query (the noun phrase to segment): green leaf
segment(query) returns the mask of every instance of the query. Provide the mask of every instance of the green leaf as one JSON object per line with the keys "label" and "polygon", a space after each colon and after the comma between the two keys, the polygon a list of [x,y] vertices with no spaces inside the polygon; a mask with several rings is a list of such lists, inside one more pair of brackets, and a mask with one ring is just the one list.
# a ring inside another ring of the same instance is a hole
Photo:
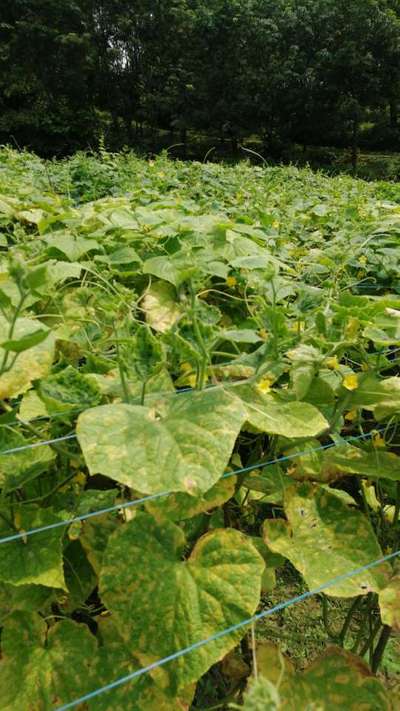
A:
{"label": "green leaf", "polygon": [[247,408],[247,422],[253,427],[260,431],[283,436],[289,438],[298,438],[315,436],[322,433],[329,425],[321,413],[311,404],[300,402],[290,402],[282,400],[278,395],[260,393],[256,385],[245,384],[235,387],[235,395],[241,399]]}
{"label": "green leaf", "polygon": [[38,391],[40,397],[46,406],[47,410],[50,414],[83,410],[87,408],[92,407],[100,403],[101,397],[100,389],[93,379],[81,373],[71,366],[67,366],[65,369],[42,379],[39,384]]}
{"label": "green leaf", "polygon": [[6,351],[12,351],[10,352],[20,353],[41,343],[47,338],[49,334],[47,330],[40,329],[30,334],[27,334],[19,339],[17,340],[8,340],[1,343],[0,348]]}
{"label": "green leaf", "polygon": [[146,510],[150,513],[159,521],[167,519],[174,521],[181,521],[192,518],[200,513],[210,511],[215,508],[222,505],[227,501],[232,498],[235,492],[237,478],[233,476],[228,478],[219,480],[213,487],[199,497],[194,497],[188,494],[182,493],[171,494],[168,496],[150,503],[146,504]]}
{"label": "green leaf", "polygon": [[[235,530],[216,530],[202,537],[187,560],[183,560],[185,541],[182,531],[170,521],[159,525],[150,515],[140,513],[129,523],[119,529],[111,538],[106,553],[100,580],[100,595],[112,612],[122,636],[127,640],[143,664],[159,659],[253,615],[259,602],[261,579],[264,569],[264,562],[246,536]],[[215,663],[234,647],[244,634],[242,629],[230,635],[223,637],[179,659],[166,670],[179,688],[198,680]],[[121,566],[121,557],[129,549],[130,566]]]}
{"label": "green leaf", "polygon": [[[381,558],[383,554],[370,523],[362,513],[350,508],[342,500],[323,488],[304,483],[285,490],[284,501],[285,512],[288,520],[267,520],[264,524],[264,540],[270,549],[287,557],[303,576],[307,585],[311,589],[318,587],[333,578],[343,575]],[[325,594],[342,597],[350,597],[378,591],[384,587],[390,566],[384,564],[375,568],[370,569],[361,574],[333,584]]]}
{"label": "green leaf", "polygon": [[391,579],[388,584],[379,594],[379,604],[382,621],[385,625],[392,627],[394,632],[400,632],[400,576],[397,572]]}
{"label": "green leaf", "polygon": [[[322,709],[332,711],[343,709],[347,711],[358,711],[362,708],[366,711],[390,711],[392,707],[385,689],[381,681],[374,677],[369,668],[360,658],[338,647],[329,647],[325,654],[316,660],[304,672],[296,673],[276,646],[270,645],[262,650],[263,657],[259,661],[260,676],[258,685],[253,682],[246,695],[244,708],[248,711],[263,711],[267,709],[283,709],[290,711],[297,711],[305,709]],[[276,705],[270,706],[262,706],[263,700],[273,699]],[[275,691],[274,696],[271,685]]]}
{"label": "green leaf", "polygon": [[154,330],[163,333],[171,329],[181,316],[181,310],[177,300],[175,288],[169,283],[161,281],[151,285],[146,292],[142,302],[142,307],[146,315],[146,321]]}
{"label": "green leaf", "polygon": [[375,412],[375,414],[378,420],[400,411],[400,377],[393,377],[383,380],[379,380],[374,374],[369,374],[360,380],[359,386],[356,390],[352,391],[348,406],[350,410],[358,407]]}
{"label": "green leaf", "polygon": [[[308,443],[310,450],[310,455],[298,457],[293,461],[293,471],[291,475],[298,480],[310,480],[324,482],[333,482],[349,474],[357,474],[367,476],[374,479],[384,478],[396,481],[400,481],[400,458],[393,453],[377,450],[367,451],[351,445],[344,442],[324,451],[311,451],[319,444],[315,443]],[[290,449],[288,455],[297,451],[306,451],[307,445]]]}
{"label": "green leaf", "polygon": [[15,448],[26,447],[31,442],[15,431],[11,432],[4,427],[0,427],[0,485],[4,492],[9,492],[19,488],[29,481],[35,478],[48,468],[50,463],[55,459],[55,454],[51,448],[45,445],[31,449],[24,449],[18,452],[6,454],[1,454]]}
{"label": "green leaf", "polygon": [[[65,585],[62,561],[62,540],[64,533],[63,526],[55,529],[32,535],[28,537],[0,545],[0,581],[18,586],[32,584],[65,589]],[[24,505],[15,510],[14,517],[11,512],[0,512],[0,538],[26,531],[30,529],[57,523],[61,520],[49,509],[40,509],[30,505]],[[12,521],[15,526],[10,526]]]}
{"label": "green leaf", "polygon": [[[49,331],[45,339],[19,354],[10,370],[0,375],[0,399],[7,399],[21,394],[27,391],[33,381],[47,375],[53,361],[55,338]],[[37,332],[37,321],[25,318],[19,318],[16,322],[14,333],[15,341],[28,337]],[[0,343],[8,339],[10,325],[0,314]],[[2,362],[5,352],[0,346],[0,362]]]}
{"label": "green leaf", "polygon": [[85,411],[78,419],[77,434],[90,474],[102,473],[143,493],[151,494],[166,491],[181,491],[195,495],[207,491],[218,481],[229,461],[235,442],[245,418],[245,412],[236,398],[220,389],[201,392],[192,392],[173,397],[159,410],[123,404],[100,407]]}

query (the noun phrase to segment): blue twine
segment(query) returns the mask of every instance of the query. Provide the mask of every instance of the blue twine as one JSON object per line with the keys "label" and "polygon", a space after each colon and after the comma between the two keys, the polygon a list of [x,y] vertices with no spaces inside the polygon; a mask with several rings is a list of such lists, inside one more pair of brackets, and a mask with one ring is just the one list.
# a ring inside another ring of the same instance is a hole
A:
{"label": "blue twine", "polygon": [[142,676],[175,660],[239,630],[298,603],[316,595],[339,583],[369,570],[393,559],[399,555],[400,551],[395,552],[347,573],[338,576],[305,593],[301,594],[253,616],[189,646],[133,672],[66,704],[56,708],[55,711],[66,711],[91,700],[101,695]]}
{"label": "blue twine", "polygon": [[8,455],[17,453],[23,451],[34,449],[43,446],[50,445],[69,440],[76,439],[76,434],[67,435],[53,439],[46,440],[17,447],[6,450],[0,451],[0,455]]}
{"label": "blue twine", "polygon": [[[6,543],[26,538],[32,535],[66,526],[108,513],[116,512],[125,509],[135,507],[144,503],[166,497],[177,492],[166,491],[110,507],[62,521],[15,534],[6,537],[0,538],[0,545]],[[331,443],[309,450],[298,452],[271,460],[255,464],[226,473],[220,478],[224,479],[253,471],[260,468],[265,468],[274,464],[285,462],[302,456],[306,456],[318,451],[322,451],[345,444],[351,441],[355,441],[369,438],[373,436],[374,432],[348,437],[337,443]],[[383,431],[384,427],[374,431],[376,432]]]}

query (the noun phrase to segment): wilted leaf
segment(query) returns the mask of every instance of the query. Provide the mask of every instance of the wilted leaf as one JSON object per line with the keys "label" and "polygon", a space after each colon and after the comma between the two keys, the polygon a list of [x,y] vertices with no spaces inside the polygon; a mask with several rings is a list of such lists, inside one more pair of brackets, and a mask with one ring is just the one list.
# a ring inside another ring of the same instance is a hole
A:
{"label": "wilted leaf", "polygon": [[245,411],[240,401],[221,390],[187,393],[171,400],[160,414],[148,408],[123,404],[100,407],[85,411],[79,418],[76,432],[91,474],[102,473],[141,492],[151,494],[166,491],[182,491],[194,495],[209,490],[222,474],[229,460],[235,442],[245,418]]}
{"label": "wilted leaf", "polygon": [[[303,576],[307,585],[311,589],[316,588],[334,578],[343,575],[381,558],[383,554],[368,519],[361,512],[349,508],[342,500],[323,488],[305,483],[286,489],[284,499],[285,511],[288,521],[278,520],[269,520],[264,523],[264,539],[270,549],[287,557]],[[385,564],[366,571],[359,575],[335,583],[327,589],[327,594],[342,597],[351,597],[373,591],[377,592],[385,586],[390,567]]]}
{"label": "wilted leaf", "polygon": [[[100,595],[115,617],[121,633],[129,642],[140,660],[144,664],[166,656],[252,615],[256,609],[259,601],[264,562],[247,537],[235,530],[216,530],[202,537],[197,543],[188,560],[183,560],[185,541],[182,531],[174,523],[166,522],[159,526],[149,514],[138,514],[135,519],[118,530],[111,538],[106,553],[100,580]],[[227,654],[244,634],[241,630],[208,644],[176,661],[168,670],[178,687],[185,686],[199,679],[209,667]],[[129,549],[129,565],[121,566],[121,556]]]}

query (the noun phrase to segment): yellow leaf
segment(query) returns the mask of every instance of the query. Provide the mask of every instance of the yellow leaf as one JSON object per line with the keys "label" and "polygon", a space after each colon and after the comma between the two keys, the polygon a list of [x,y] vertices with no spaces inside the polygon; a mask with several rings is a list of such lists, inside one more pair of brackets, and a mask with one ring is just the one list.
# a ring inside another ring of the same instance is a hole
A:
{"label": "yellow leaf", "polygon": [[20,512],[16,512],[16,513],[14,517],[14,524],[17,530],[20,530],[21,524],[21,516]]}
{"label": "yellow leaf", "polygon": [[357,374],[352,373],[347,375],[346,375],[343,380],[343,385],[347,390],[351,391],[356,390],[359,386],[358,378]]}

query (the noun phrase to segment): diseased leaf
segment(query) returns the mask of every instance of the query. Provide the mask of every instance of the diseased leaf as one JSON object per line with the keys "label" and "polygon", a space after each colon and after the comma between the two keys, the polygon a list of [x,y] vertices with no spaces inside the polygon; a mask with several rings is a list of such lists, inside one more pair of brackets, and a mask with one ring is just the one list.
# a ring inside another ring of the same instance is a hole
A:
{"label": "diseased leaf", "polygon": [[[16,359],[10,370],[0,375],[0,399],[15,397],[27,391],[33,381],[46,375],[51,367],[54,355],[54,346],[55,340],[53,334],[49,331],[47,337],[39,343],[18,354]],[[16,322],[14,333],[14,340],[18,341],[23,338],[27,338],[38,331],[38,322],[27,318],[19,318]],[[4,317],[0,314],[0,343],[8,340],[10,326]],[[0,362],[3,361],[5,351],[0,346]],[[10,353],[8,359],[9,364],[12,363],[13,357]]]}
{"label": "diseased leaf", "polygon": [[6,621],[2,634],[2,659],[0,663],[0,694],[2,711],[37,711],[49,711],[95,688],[96,680],[91,670],[94,655],[97,647],[95,638],[85,625],[80,625],[70,620],[64,620],[49,628],[40,616],[20,612],[14,614]]}
{"label": "diseased leaf", "polygon": [[[168,655],[248,617],[254,613],[259,601],[264,562],[247,537],[235,530],[216,530],[202,537],[197,543],[188,560],[183,560],[185,541],[182,531],[170,521],[159,525],[150,515],[141,513],[112,535],[107,549],[100,579],[100,595],[114,616],[121,634],[131,645],[140,661],[145,664]],[[198,680],[208,669],[234,647],[243,635],[242,630],[210,643],[196,651],[179,659],[166,672],[179,688]],[[121,556],[125,550],[129,550],[130,565],[120,566]],[[150,558],[153,565],[147,565]]]}
{"label": "diseased leaf", "polygon": [[142,307],[146,315],[146,321],[154,330],[163,333],[169,330],[178,321],[182,314],[181,309],[178,303],[175,289],[170,283],[160,281],[151,285],[147,291],[142,301]]}
{"label": "diseased leaf", "polygon": [[[338,647],[330,647],[324,655],[318,659],[302,673],[295,673],[289,662],[273,644],[263,650],[263,657],[260,661],[260,683],[258,687],[253,682],[245,698],[244,710],[249,711],[258,711],[277,708],[292,711],[297,711],[305,709],[323,709],[327,711],[337,711],[344,709],[351,711],[362,709],[366,711],[391,711],[392,708],[389,697],[381,681],[374,677],[369,668],[360,658]],[[270,698],[276,700],[276,706],[261,706],[262,700]],[[271,689],[272,684],[275,694]]]}
{"label": "diseased leaf", "polygon": [[391,627],[392,627],[395,632],[400,632],[400,575],[396,574],[391,579],[386,587],[380,591],[379,598],[379,603],[381,614],[382,622]]}
{"label": "diseased leaf", "polygon": [[[62,538],[64,533],[63,526],[55,529],[47,531],[0,545],[0,581],[18,586],[32,584],[65,589],[62,561]],[[14,516],[19,526],[11,526],[13,514],[7,510],[0,519],[0,538],[35,528],[52,524],[61,521],[50,509],[40,509],[31,505],[19,506]]]}
{"label": "diseased leaf", "polygon": [[[285,489],[284,504],[287,521],[277,519],[264,521],[264,540],[270,549],[288,558],[301,573],[310,589],[316,588],[332,579],[343,575],[381,558],[383,554],[370,523],[366,517],[360,512],[348,507],[342,500],[323,488],[306,483]],[[386,563],[357,575],[333,584],[327,590],[325,594],[342,597],[351,597],[377,591],[385,587],[390,568]]]}
{"label": "diseased leaf", "polygon": [[159,522],[167,518],[173,521],[182,521],[193,517],[203,512],[207,512],[217,507],[222,505],[234,496],[237,478],[233,476],[228,478],[220,480],[210,489],[199,497],[194,497],[184,493],[171,494],[158,500],[146,504],[146,510],[154,516]]}
{"label": "diseased leaf", "polygon": [[1,453],[25,447],[31,442],[15,431],[10,432],[9,428],[0,428],[0,485],[5,492],[10,492],[22,486],[36,477],[46,470],[55,458],[55,453],[50,447],[45,445],[31,449],[24,449],[6,454]]}
{"label": "diseased leaf", "polygon": [[[344,443],[323,451],[312,452],[308,455],[297,457],[292,464],[293,470],[291,474],[296,480],[311,480],[323,482],[333,482],[349,474],[357,474],[367,476],[374,479],[384,478],[396,481],[400,481],[400,458],[393,453],[376,450],[369,451]],[[305,446],[288,451],[293,454],[297,449],[307,450]],[[310,446],[310,451],[314,447]]]}
{"label": "diseased leaf", "polygon": [[143,493],[151,494],[166,491],[180,491],[196,495],[211,488],[223,473],[246,415],[245,411],[238,399],[221,390],[186,393],[172,399],[158,412],[154,409],[124,404],[98,407],[80,414],[77,426],[77,435],[91,474],[102,473]]}
{"label": "diseased leaf", "polygon": [[263,394],[257,390],[256,386],[248,384],[236,386],[234,391],[236,396],[241,398],[247,409],[247,420],[251,426],[260,431],[283,436],[289,438],[298,438],[315,436],[323,432],[328,427],[328,423],[321,413],[312,405],[302,402],[288,402],[281,399],[277,395]]}

